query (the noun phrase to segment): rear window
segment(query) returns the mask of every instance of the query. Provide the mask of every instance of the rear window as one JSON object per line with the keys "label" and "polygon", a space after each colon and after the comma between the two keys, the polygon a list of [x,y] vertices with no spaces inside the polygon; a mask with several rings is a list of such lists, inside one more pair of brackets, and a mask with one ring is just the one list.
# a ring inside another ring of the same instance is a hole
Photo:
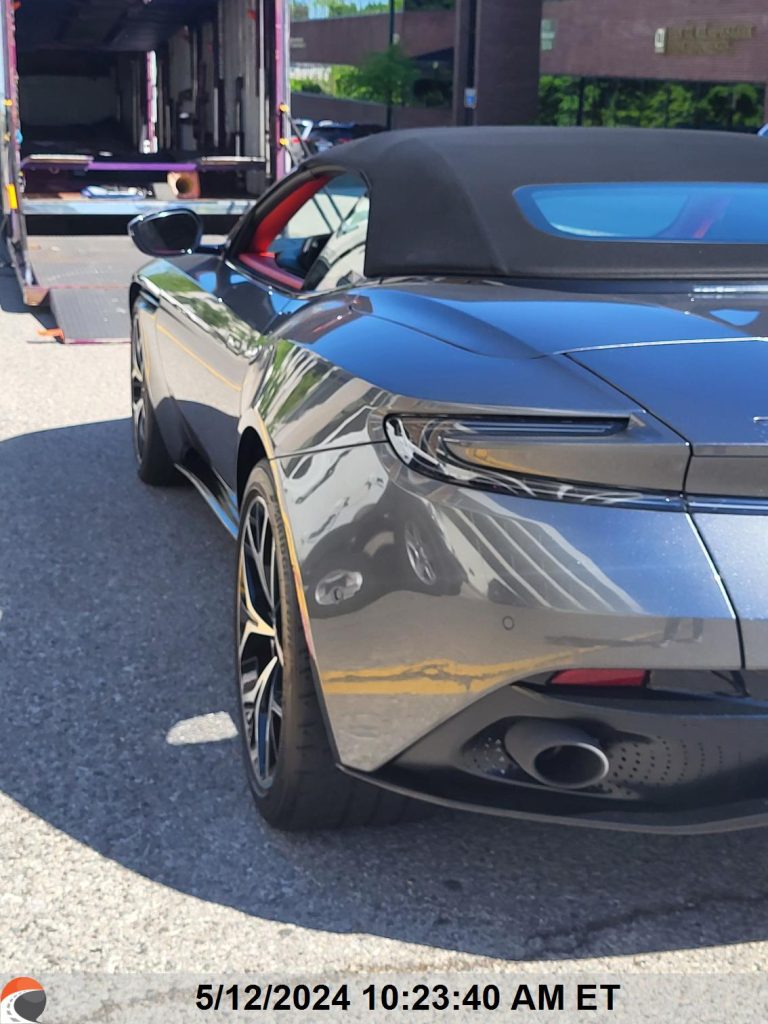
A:
{"label": "rear window", "polygon": [[549,234],[591,241],[734,243],[768,243],[768,184],[752,183],[667,183],[634,182],[630,183],[589,183],[525,186],[515,190],[514,197],[527,220],[536,228]]}

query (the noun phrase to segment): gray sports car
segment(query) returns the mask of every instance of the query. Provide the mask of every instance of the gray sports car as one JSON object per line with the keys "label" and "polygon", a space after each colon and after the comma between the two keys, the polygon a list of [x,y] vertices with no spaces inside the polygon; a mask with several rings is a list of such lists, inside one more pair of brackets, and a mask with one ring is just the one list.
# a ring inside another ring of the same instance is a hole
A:
{"label": "gray sports car", "polygon": [[274,186],[241,220],[223,245],[203,244],[200,220],[185,210],[144,217],[130,225],[135,243],[153,258],[131,285],[133,426],[139,477],[150,485],[190,478],[238,542],[233,587],[237,694],[247,773],[261,814],[279,828],[309,828],[397,818],[419,799],[494,813],[621,828],[701,831],[768,822],[768,167],[764,139],[715,133],[610,129],[478,128],[385,133],[319,154]]}

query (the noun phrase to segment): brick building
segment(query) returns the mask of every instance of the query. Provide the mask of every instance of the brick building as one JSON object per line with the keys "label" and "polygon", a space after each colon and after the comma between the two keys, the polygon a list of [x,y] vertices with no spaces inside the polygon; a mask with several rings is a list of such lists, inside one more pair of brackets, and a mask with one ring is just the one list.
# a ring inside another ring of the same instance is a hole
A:
{"label": "brick building", "polygon": [[611,89],[643,86],[646,96],[660,97],[659,83],[666,83],[670,96],[674,87],[685,108],[665,120],[660,109],[658,123],[712,126],[750,130],[768,119],[766,104],[768,72],[768,5],[762,0],[633,0],[545,0],[543,5],[541,71],[544,76],[572,76],[578,89],[589,83],[601,83],[603,105],[610,101]]}
{"label": "brick building", "polygon": [[543,17],[549,32],[541,58],[541,69],[543,73],[595,77],[633,77],[641,79],[765,83],[768,78],[768,4],[761,0],[592,0],[544,0]]}
{"label": "brick building", "polygon": [[[414,58],[434,58],[450,65],[453,76],[453,108],[416,112],[412,123],[511,123],[541,120],[562,123],[650,123],[730,127],[750,130],[767,119],[768,73],[768,3],[764,0],[521,0],[455,0],[454,10],[407,10],[396,17],[396,32],[405,51]],[[387,47],[389,18],[383,14],[298,22],[294,27],[292,59],[310,63],[358,63],[369,51]],[[543,91],[539,97],[537,86],[541,75]]]}

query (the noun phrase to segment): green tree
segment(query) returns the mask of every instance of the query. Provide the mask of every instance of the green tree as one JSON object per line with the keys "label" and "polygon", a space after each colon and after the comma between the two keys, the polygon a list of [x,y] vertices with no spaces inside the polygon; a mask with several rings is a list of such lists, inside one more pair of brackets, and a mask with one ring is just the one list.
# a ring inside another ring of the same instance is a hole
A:
{"label": "green tree", "polygon": [[701,121],[703,125],[741,130],[756,130],[762,123],[762,95],[759,87],[746,83],[733,85],[713,85],[700,100]]}
{"label": "green tree", "polygon": [[393,44],[385,50],[372,53],[367,56],[359,67],[340,68],[335,71],[333,78],[334,85],[338,95],[346,97],[399,105],[404,105],[410,100],[414,83],[418,75],[418,68],[398,44]]}
{"label": "green tree", "polygon": [[[371,0],[371,2],[365,4],[359,9],[358,13],[365,14],[373,14],[388,13],[389,9],[389,4],[388,0]],[[403,0],[395,0],[395,9],[398,13],[403,10]]]}
{"label": "green tree", "polygon": [[347,0],[316,0],[317,6],[321,8],[329,18],[349,16],[353,16],[361,13],[358,4]]}
{"label": "green tree", "polygon": [[455,7],[455,0],[405,0],[404,6],[405,10],[420,10],[435,9],[450,10]]}
{"label": "green tree", "polygon": [[298,92],[322,94],[324,91],[320,83],[314,79],[298,78],[290,78],[290,88],[292,92]]}
{"label": "green tree", "polygon": [[624,125],[643,127],[705,127],[746,131],[754,131],[762,124],[764,88],[750,83],[728,84],[714,84],[667,81],[623,79],[580,79],[569,76],[542,76],[540,82],[540,106],[539,121],[543,124],[577,124],[605,126]]}
{"label": "green tree", "polygon": [[328,89],[332,95],[343,98],[357,98],[357,75],[358,69],[351,65],[333,65],[331,70],[328,82]]}
{"label": "green tree", "polygon": [[336,17],[353,16],[359,13],[359,9],[356,4],[347,0],[324,0],[327,4],[329,17]]}
{"label": "green tree", "polygon": [[539,123],[547,125],[557,125],[566,126],[575,124],[577,120],[578,104],[578,79],[565,75],[558,76],[544,75],[540,77],[539,90]]}

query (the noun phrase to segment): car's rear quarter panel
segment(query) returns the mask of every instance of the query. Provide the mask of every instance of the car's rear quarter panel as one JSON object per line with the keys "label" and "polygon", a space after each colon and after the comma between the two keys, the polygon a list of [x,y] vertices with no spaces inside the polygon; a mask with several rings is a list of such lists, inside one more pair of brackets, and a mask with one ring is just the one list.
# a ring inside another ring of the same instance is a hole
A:
{"label": "car's rear quarter panel", "polygon": [[[731,606],[688,515],[661,511],[593,507],[489,495],[430,481],[400,466],[385,442],[314,454],[311,460],[278,459],[276,469],[289,514],[308,614],[319,680],[341,760],[352,767],[373,771],[431,728],[493,688],[536,674],[565,667],[740,668],[739,634]],[[403,524],[414,522],[426,539],[437,574],[434,585],[423,587],[402,552]],[[330,605],[317,603],[317,592],[326,576],[343,571],[361,574],[361,590]]]}

